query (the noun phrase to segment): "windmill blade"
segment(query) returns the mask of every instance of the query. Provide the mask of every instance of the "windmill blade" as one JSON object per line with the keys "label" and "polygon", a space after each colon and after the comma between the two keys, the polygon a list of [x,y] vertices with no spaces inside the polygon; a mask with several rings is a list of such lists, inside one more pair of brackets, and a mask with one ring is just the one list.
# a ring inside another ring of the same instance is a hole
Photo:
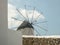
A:
{"label": "windmill blade", "polygon": [[10,17],[15,20],[21,21],[23,20],[16,19],[18,18]]}
{"label": "windmill blade", "polygon": [[18,28],[16,27],[12,27],[12,29]]}
{"label": "windmill blade", "polygon": [[16,9],[19,13],[20,14],[25,18],[26,21],[26,19],[20,11],[16,8]]}
{"label": "windmill blade", "polygon": [[35,30],[38,34],[40,37],[40,33],[36,30]]}
{"label": "windmill blade", "polygon": [[12,28],[8,28],[11,29],[16,29],[18,27],[10,27]]}
{"label": "windmill blade", "polygon": [[33,10],[32,20],[31,18],[31,22],[32,24],[34,18],[33,15],[34,17],[34,12],[35,8]]}
{"label": "windmill blade", "polygon": [[40,22],[36,23],[38,22],[34,23],[34,24],[45,23],[49,21],[42,21],[44,22]]}
{"label": "windmill blade", "polygon": [[44,31],[48,31],[48,30],[38,25],[34,24],[32,25],[34,25],[44,30]]}
{"label": "windmill blade", "polygon": [[34,29],[38,34],[39,35],[41,34],[35,29]]}
{"label": "windmill blade", "polygon": [[49,21],[42,21],[44,22],[39,22],[41,23],[45,23]]}
{"label": "windmill blade", "polygon": [[26,10],[26,4],[25,7],[25,11],[28,22],[29,22],[29,18]]}
{"label": "windmill blade", "polygon": [[37,20],[40,16],[41,15],[37,16],[37,18],[33,21],[34,22],[32,23],[37,22]]}
{"label": "windmill blade", "polygon": [[12,19],[17,20],[19,19],[12,17],[11,16]]}
{"label": "windmill blade", "polygon": [[[37,22],[37,19],[42,15],[38,15],[35,20],[35,21],[32,22]],[[43,14],[42,11],[41,14]]]}

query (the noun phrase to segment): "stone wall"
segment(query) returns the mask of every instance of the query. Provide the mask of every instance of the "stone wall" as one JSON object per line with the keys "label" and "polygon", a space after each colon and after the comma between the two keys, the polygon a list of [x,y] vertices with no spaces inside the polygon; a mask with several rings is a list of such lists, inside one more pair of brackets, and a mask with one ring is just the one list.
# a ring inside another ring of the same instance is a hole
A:
{"label": "stone wall", "polygon": [[23,37],[23,45],[60,45],[60,38],[37,38],[29,37],[31,38],[25,37],[27,38]]}

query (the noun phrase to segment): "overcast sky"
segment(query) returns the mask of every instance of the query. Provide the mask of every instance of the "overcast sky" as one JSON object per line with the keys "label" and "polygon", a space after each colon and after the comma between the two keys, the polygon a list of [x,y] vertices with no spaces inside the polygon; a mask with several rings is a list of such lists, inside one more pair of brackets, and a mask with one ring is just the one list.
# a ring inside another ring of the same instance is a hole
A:
{"label": "overcast sky", "polygon": [[[24,8],[25,3],[27,5],[31,5],[32,7],[36,7],[36,10],[43,13],[44,16],[48,22],[47,21],[46,27],[48,30],[47,35],[60,35],[60,0],[10,0],[7,2],[17,7],[18,8]],[[42,33],[44,32],[39,32]]]}

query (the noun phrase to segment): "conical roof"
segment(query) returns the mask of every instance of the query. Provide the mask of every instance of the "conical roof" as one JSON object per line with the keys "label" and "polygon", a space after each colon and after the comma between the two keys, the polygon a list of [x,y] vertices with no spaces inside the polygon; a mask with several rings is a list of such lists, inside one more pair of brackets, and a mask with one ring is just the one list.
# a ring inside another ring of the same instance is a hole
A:
{"label": "conical roof", "polygon": [[22,21],[24,22],[16,29],[18,30],[26,28],[33,28],[32,24],[26,21]]}

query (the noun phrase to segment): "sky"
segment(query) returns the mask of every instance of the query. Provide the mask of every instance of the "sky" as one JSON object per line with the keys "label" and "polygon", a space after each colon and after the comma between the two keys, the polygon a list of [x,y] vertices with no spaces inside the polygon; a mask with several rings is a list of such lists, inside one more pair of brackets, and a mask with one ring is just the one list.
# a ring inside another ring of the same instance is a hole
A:
{"label": "sky", "polygon": [[[48,22],[47,22],[45,27],[49,30],[48,31],[46,35],[60,35],[60,0],[8,0],[8,4],[9,3],[13,5],[17,7],[15,8],[24,8],[25,3],[27,5],[33,6],[31,7],[36,7],[36,10],[43,13],[44,16]],[[39,33],[43,33],[45,32],[41,32]],[[30,7],[30,9],[31,9],[31,8]]]}

